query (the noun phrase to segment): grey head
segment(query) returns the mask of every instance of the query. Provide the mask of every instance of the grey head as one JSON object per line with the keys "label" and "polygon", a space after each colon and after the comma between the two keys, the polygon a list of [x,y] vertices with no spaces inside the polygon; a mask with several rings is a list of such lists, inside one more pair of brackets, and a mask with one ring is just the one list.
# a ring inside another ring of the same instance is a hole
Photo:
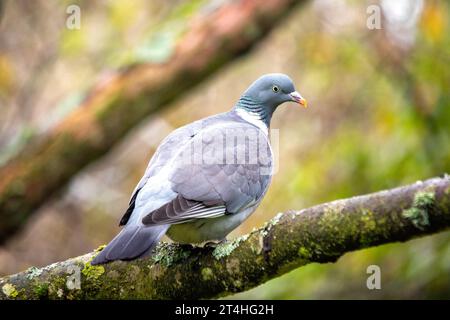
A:
{"label": "grey head", "polygon": [[243,94],[240,98],[235,107],[235,109],[239,112],[245,111],[253,117],[263,121],[264,121],[268,127],[273,113],[279,105],[285,102],[294,102],[304,107],[307,106],[306,100],[296,91],[292,79],[286,75],[279,73],[265,74],[253,82],[250,86]]}

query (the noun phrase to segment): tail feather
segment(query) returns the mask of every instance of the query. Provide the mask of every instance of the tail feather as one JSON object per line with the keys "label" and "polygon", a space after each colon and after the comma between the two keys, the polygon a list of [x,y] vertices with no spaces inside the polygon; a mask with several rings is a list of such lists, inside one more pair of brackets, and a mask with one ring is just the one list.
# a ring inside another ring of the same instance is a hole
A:
{"label": "tail feather", "polygon": [[148,255],[168,229],[169,225],[164,225],[148,227],[133,225],[128,225],[98,254],[91,263],[93,265],[101,264],[116,260],[130,260],[142,257]]}

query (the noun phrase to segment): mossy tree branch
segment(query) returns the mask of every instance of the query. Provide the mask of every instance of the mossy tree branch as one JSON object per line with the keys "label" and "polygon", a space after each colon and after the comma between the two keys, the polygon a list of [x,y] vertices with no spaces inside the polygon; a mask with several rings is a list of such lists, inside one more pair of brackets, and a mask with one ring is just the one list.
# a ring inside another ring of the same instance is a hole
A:
{"label": "mossy tree branch", "polygon": [[144,259],[127,262],[118,261],[101,266],[91,266],[89,262],[96,252],[41,268],[31,268],[24,272],[0,279],[0,299],[89,299],[102,298],[126,299],[133,298],[156,299],[192,299],[217,297],[246,290],[298,267],[315,262],[321,263],[334,262],[347,252],[391,242],[406,241],[416,237],[432,234],[450,228],[450,178],[446,176],[393,189],[323,204],[298,211],[291,211],[278,215],[263,227],[249,234],[213,248],[203,248],[160,243],[154,256]]}
{"label": "mossy tree branch", "polygon": [[[85,166],[103,155],[133,127],[146,116],[155,112],[183,94],[206,77],[248,50],[268,33],[290,10],[294,4],[303,1],[297,0],[236,0],[207,6],[207,2],[190,21],[180,21],[186,17],[175,17],[178,26],[182,23],[185,27],[171,39],[172,43],[162,61],[136,64],[118,71],[93,87],[82,103],[78,106],[76,110],[45,136],[32,142],[6,165],[0,169],[0,243],[4,241],[20,227],[36,209],[63,186],[75,174]],[[162,32],[158,29],[157,34]]]}

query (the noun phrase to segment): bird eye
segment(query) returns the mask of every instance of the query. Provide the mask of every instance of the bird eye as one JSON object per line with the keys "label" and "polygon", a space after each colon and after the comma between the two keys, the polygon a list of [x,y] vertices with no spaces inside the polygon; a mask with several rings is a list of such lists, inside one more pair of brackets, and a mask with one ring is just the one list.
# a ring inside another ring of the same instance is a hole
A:
{"label": "bird eye", "polygon": [[279,93],[279,87],[275,85],[272,87],[273,92],[277,93],[278,91]]}

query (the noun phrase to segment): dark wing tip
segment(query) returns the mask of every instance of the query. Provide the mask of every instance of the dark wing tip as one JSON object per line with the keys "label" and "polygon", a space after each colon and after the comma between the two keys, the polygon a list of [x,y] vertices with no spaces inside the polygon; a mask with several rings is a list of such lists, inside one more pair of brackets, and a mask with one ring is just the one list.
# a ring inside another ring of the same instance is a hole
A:
{"label": "dark wing tip", "polygon": [[130,201],[129,206],[125,213],[122,217],[119,223],[119,226],[123,226],[126,225],[130,218],[132,213],[134,212],[136,198],[141,188],[137,190],[136,191],[133,195]]}

